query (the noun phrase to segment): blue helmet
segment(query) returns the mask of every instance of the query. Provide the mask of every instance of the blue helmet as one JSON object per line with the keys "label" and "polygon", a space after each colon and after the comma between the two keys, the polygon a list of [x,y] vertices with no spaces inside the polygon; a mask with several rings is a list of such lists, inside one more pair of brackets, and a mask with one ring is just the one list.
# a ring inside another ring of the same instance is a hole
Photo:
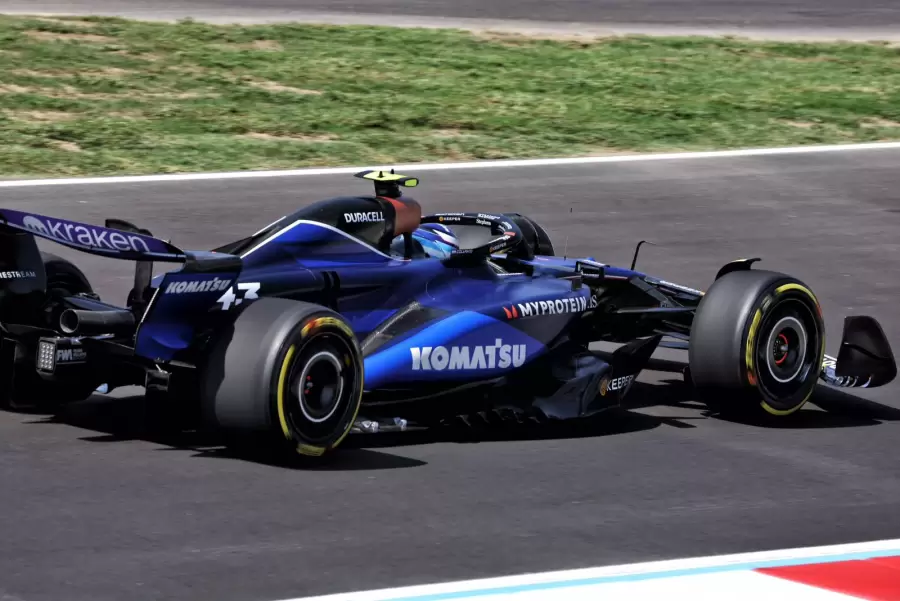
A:
{"label": "blue helmet", "polygon": [[[451,229],[444,225],[428,223],[422,225],[412,233],[413,240],[419,244],[426,255],[433,258],[448,258],[453,251],[460,249],[458,239]],[[402,237],[396,237],[391,247],[396,251],[402,253],[403,242]]]}
{"label": "blue helmet", "polygon": [[425,253],[431,257],[442,258],[448,258],[452,252],[459,249],[459,241],[457,237],[450,228],[442,224],[434,224],[430,223],[421,225],[413,234],[413,238],[421,244]]}

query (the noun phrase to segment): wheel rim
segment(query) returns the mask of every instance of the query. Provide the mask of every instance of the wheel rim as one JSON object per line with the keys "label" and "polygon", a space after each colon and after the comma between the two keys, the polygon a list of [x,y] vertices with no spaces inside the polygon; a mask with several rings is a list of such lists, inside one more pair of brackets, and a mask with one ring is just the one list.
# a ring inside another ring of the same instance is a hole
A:
{"label": "wheel rim", "polygon": [[292,390],[301,413],[310,421],[316,423],[321,423],[329,419],[338,410],[344,387],[344,377],[340,358],[330,351],[322,351],[313,355],[308,361],[292,384]]}
{"label": "wheel rim", "polygon": [[330,447],[337,440],[342,439],[343,424],[355,407],[354,396],[360,384],[360,365],[353,360],[354,350],[351,341],[335,331],[321,330],[302,342],[286,357],[282,383],[280,387],[278,406],[285,436],[289,439],[320,450]]}
{"label": "wheel rim", "polygon": [[817,367],[816,360],[821,342],[821,333],[814,309],[803,298],[791,297],[777,302],[768,312],[761,325],[761,335],[756,349],[758,386],[775,409],[788,409],[804,400],[809,386],[810,378],[815,379]]}
{"label": "wheel rim", "polygon": [[771,376],[778,382],[783,384],[788,383],[796,377],[803,368],[807,352],[807,332],[802,322],[793,316],[784,316],[772,328],[767,344],[769,351],[766,355],[766,366]]}

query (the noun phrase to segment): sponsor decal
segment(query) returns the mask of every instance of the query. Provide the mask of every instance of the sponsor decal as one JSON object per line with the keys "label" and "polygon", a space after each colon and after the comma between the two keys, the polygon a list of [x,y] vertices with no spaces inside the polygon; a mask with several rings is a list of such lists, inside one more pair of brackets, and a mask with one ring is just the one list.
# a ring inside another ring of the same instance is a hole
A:
{"label": "sponsor decal", "polygon": [[525,344],[504,344],[502,339],[496,338],[494,345],[482,346],[456,346],[449,348],[443,346],[429,347],[410,347],[413,371],[469,370],[519,367],[525,363],[527,348]]}
{"label": "sponsor decal", "polygon": [[478,215],[477,213],[477,218],[489,220],[498,221],[500,220],[500,217],[495,215],[479,213]]}
{"label": "sponsor decal", "polygon": [[71,348],[58,348],[56,354],[56,363],[64,363],[85,362],[87,355],[83,348],[76,347]]}
{"label": "sponsor decal", "polygon": [[42,219],[32,215],[26,215],[22,222],[25,228],[57,241],[79,245],[100,250],[119,251],[150,252],[147,242],[139,236],[92,226],[48,218]]}
{"label": "sponsor decal", "polygon": [[232,279],[221,279],[216,277],[211,280],[185,280],[168,284],[164,292],[166,294],[181,294],[203,292],[211,292],[224,290],[232,284]]}
{"label": "sponsor decal", "polygon": [[249,301],[259,299],[258,294],[261,284],[257,282],[246,282],[244,283],[238,283],[236,287],[230,287],[216,302],[221,305],[220,309],[224,311],[242,304],[245,300]]}
{"label": "sponsor decal", "polygon": [[442,216],[438,218],[440,222],[461,222],[461,218],[457,216]]}
{"label": "sponsor decal", "polygon": [[606,396],[607,392],[625,391],[630,386],[636,376],[633,374],[610,379],[607,375],[602,378],[599,387],[599,392],[601,396]]}
{"label": "sponsor decal", "polygon": [[0,274],[0,279],[15,279],[36,278],[36,271],[2,271]]}
{"label": "sponsor decal", "polygon": [[476,224],[484,226],[491,226],[492,224],[491,222],[483,219],[476,219],[475,222]]}
{"label": "sponsor decal", "polygon": [[513,227],[510,223],[506,222],[502,222],[501,225],[503,227],[508,230],[511,230]]}
{"label": "sponsor decal", "polygon": [[596,295],[591,295],[589,298],[585,296],[545,300],[522,303],[503,308],[508,320],[526,317],[580,313],[597,307],[598,303]]}
{"label": "sponsor decal", "polygon": [[384,222],[383,212],[379,211],[373,211],[371,212],[362,212],[344,213],[344,219],[346,223],[361,223]]}

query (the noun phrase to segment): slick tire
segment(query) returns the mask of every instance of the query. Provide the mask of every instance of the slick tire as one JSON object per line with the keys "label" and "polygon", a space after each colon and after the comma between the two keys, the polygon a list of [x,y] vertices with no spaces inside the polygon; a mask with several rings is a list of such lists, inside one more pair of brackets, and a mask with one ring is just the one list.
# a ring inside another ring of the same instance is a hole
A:
{"label": "slick tire", "polygon": [[293,452],[309,456],[320,456],[336,448],[350,431],[360,406],[363,387],[363,362],[357,339],[348,324],[339,314],[319,305],[276,298],[263,298],[251,304],[239,314],[230,330],[213,344],[201,378],[201,402],[204,423],[223,432],[230,443],[239,447],[248,442],[268,441],[265,448]]}
{"label": "slick tire", "polygon": [[43,262],[47,280],[47,287],[48,296],[64,296],[82,293],[93,293],[93,289],[86,275],[73,263],[57,255],[41,251],[41,257]]}
{"label": "slick tire", "polygon": [[548,256],[554,256],[554,248],[551,239],[544,229],[532,219],[519,213],[504,213],[503,216],[512,220],[521,230],[525,239],[524,243],[514,248],[511,254],[520,258],[528,260],[533,259],[535,255]]}
{"label": "slick tire", "polygon": [[816,385],[824,354],[825,332],[820,305],[810,288],[795,278],[780,273],[760,270],[746,270],[726,274],[713,284],[699,304],[692,326],[689,351],[689,370],[691,382],[700,397],[712,407],[725,412],[761,412],[776,416],[785,416],[796,412],[809,400]]}

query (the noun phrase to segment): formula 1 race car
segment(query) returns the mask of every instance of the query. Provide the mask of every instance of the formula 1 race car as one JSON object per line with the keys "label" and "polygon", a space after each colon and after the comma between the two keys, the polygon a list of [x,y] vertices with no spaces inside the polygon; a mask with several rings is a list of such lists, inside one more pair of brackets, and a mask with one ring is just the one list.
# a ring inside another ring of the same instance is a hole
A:
{"label": "formula 1 race car", "polygon": [[[427,426],[486,412],[521,419],[579,419],[620,404],[658,347],[688,350],[686,376],[701,399],[724,410],[758,410],[781,416],[795,412],[808,401],[818,380],[839,387],[876,387],[894,380],[898,368],[880,325],[870,316],[847,317],[837,358],[826,356],[822,308],[810,288],[790,275],[751,269],[755,259],[733,261],[721,268],[706,293],[635,271],[584,258],[558,257],[544,228],[518,213],[445,213],[423,216],[419,202],[403,196],[400,188],[417,186],[418,179],[373,169],[355,175],[375,183],[375,196],[335,197],[306,206],[247,237],[211,251],[184,251],[123,220],[109,219],[103,227],[14,210],[0,210],[0,303],[2,402],[9,406],[38,403],[53,405],[84,399],[99,389],[142,384],[150,399],[165,399],[196,408],[202,426],[220,430],[230,440],[251,438],[314,457],[335,448],[362,419],[377,422],[396,417]],[[85,275],[71,262],[39,250],[35,236],[85,252],[136,263],[134,285],[123,308],[98,299]],[[623,344],[614,352],[601,355],[588,347],[599,340]],[[182,268],[153,277],[154,262],[180,263]],[[467,235],[477,243],[461,244]]]}

